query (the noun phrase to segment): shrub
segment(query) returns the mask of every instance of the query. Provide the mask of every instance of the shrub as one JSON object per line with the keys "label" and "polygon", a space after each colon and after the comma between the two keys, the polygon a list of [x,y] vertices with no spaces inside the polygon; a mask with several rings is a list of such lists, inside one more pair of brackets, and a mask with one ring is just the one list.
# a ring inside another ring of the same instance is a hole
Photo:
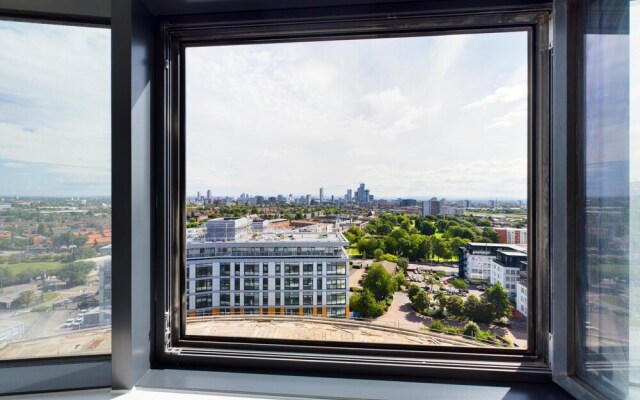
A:
{"label": "shrub", "polygon": [[431,330],[443,332],[445,328],[444,324],[440,321],[438,320],[436,320],[432,322],[429,327]]}
{"label": "shrub", "polygon": [[474,337],[474,338],[478,337],[481,330],[477,324],[476,322],[470,321],[465,325],[463,329],[463,333],[465,336]]}

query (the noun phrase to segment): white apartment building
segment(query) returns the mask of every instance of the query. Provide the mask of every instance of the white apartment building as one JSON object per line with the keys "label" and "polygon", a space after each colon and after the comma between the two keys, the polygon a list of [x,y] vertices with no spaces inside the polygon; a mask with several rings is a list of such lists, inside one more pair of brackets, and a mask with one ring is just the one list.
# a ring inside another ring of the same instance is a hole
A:
{"label": "white apartment building", "polygon": [[525,316],[527,316],[528,300],[528,286],[526,280],[522,280],[516,283],[516,307],[519,312]]}
{"label": "white apartment building", "polygon": [[526,254],[526,247],[516,245],[493,243],[477,243],[473,242],[459,248],[459,275],[467,278],[473,281],[490,281],[491,277],[492,265],[493,259],[497,257],[497,252],[501,250],[512,251],[517,251]]}
{"label": "white apartment building", "polygon": [[491,260],[490,284],[500,283],[509,293],[516,293],[516,284],[520,279],[520,273],[526,270],[526,266],[527,254],[521,251],[509,250],[497,250],[495,258]]}
{"label": "white apartment building", "polygon": [[[246,231],[232,241],[218,237],[218,242],[207,239],[216,236],[208,234],[204,237],[191,239],[187,244],[187,259],[186,278],[188,315],[255,314],[306,315],[334,317],[345,317],[349,314],[348,303],[349,284],[348,279],[349,258],[344,249],[349,243],[340,232],[303,232],[292,230],[287,232],[265,233]],[[221,229],[215,224],[231,219],[218,219],[209,222],[208,229]]]}

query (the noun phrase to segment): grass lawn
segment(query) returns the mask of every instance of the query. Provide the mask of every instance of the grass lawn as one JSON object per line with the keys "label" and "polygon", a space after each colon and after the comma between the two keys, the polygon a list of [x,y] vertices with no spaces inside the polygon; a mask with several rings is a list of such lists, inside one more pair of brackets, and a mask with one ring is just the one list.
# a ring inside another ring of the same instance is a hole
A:
{"label": "grass lawn", "polygon": [[33,272],[41,273],[46,272],[48,275],[60,269],[64,264],[60,262],[36,262],[30,263],[18,263],[14,264],[4,263],[0,264],[0,268],[7,268],[12,275],[16,275],[21,272],[25,271],[30,273]]}
{"label": "grass lawn", "polygon": [[516,213],[508,214],[500,213],[482,212],[478,212],[466,211],[465,214],[467,216],[471,215],[476,216],[481,216],[485,217],[488,216],[494,218],[518,219],[525,219],[528,217],[527,216],[526,212],[520,213]]}
{"label": "grass lawn", "polygon": [[59,296],[60,298],[60,293],[56,292],[45,292],[47,293],[43,293],[41,297],[41,303],[48,302],[57,299]]}
{"label": "grass lawn", "polygon": [[346,250],[347,254],[351,257],[356,256],[360,256],[361,254],[357,248],[347,248]]}

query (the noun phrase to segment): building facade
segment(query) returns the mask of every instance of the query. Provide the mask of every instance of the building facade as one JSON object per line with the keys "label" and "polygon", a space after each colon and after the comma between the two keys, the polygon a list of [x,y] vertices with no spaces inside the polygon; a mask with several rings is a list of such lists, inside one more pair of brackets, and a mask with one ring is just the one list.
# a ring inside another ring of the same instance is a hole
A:
{"label": "building facade", "polygon": [[520,252],[526,255],[526,247],[517,245],[502,244],[496,243],[475,243],[473,242],[459,248],[459,275],[475,281],[489,281],[491,277],[492,264],[499,251],[513,251]]}
{"label": "building facade", "polygon": [[525,252],[510,250],[498,250],[496,253],[496,257],[491,260],[490,284],[500,283],[510,294],[516,294],[516,283],[519,282],[521,272],[526,272],[526,264],[527,256]]}
{"label": "building facade", "polygon": [[528,287],[526,279],[522,279],[522,280],[516,283],[516,307],[518,311],[526,317],[528,310]]}
{"label": "building facade", "polygon": [[498,234],[500,243],[511,244],[515,244],[526,245],[528,240],[527,229],[525,228],[494,228]]}
{"label": "building facade", "polygon": [[235,315],[244,314],[301,315],[331,317],[345,317],[349,314],[348,303],[349,284],[348,279],[349,259],[344,249],[349,243],[340,232],[328,233],[322,232],[304,233],[292,231],[287,233],[252,235],[233,241],[192,241],[187,244],[186,284],[187,288],[187,311],[189,316],[202,315]]}

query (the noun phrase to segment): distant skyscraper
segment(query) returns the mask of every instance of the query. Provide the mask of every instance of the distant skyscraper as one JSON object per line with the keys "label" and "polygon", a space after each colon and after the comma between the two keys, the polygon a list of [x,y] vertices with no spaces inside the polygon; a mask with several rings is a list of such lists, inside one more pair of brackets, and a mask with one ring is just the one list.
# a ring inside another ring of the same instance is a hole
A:
{"label": "distant skyscraper", "polygon": [[209,190],[211,189],[207,190],[207,201],[210,202],[212,197],[211,190]]}
{"label": "distant skyscraper", "polygon": [[348,189],[347,192],[346,196],[346,200],[349,202],[351,202],[353,197],[352,193],[352,189]]}
{"label": "distant skyscraper", "polygon": [[[440,201],[435,197],[434,197],[429,200],[423,202],[423,216],[432,215],[436,215],[441,213],[441,201]],[[446,199],[441,199],[444,200]]]}
{"label": "distant skyscraper", "polygon": [[322,187],[320,187],[319,192],[319,199],[320,203],[323,203],[324,201],[324,191]]}
{"label": "distant skyscraper", "polygon": [[489,200],[488,204],[489,208],[495,208],[496,206],[496,201],[494,200]]}
{"label": "distant skyscraper", "polygon": [[311,204],[311,194],[307,194],[306,197],[306,204],[309,205]]}
{"label": "distant skyscraper", "polygon": [[355,201],[359,203],[364,203],[364,204],[368,203],[373,200],[373,196],[369,194],[369,190],[365,188],[365,184],[363,183],[362,182],[356,191],[355,196]]}
{"label": "distant skyscraper", "polygon": [[197,193],[196,200],[200,200],[201,196],[201,195],[200,191],[197,191]]}
{"label": "distant skyscraper", "polygon": [[469,208],[470,206],[470,201],[468,200],[464,200],[463,203],[465,208]]}

